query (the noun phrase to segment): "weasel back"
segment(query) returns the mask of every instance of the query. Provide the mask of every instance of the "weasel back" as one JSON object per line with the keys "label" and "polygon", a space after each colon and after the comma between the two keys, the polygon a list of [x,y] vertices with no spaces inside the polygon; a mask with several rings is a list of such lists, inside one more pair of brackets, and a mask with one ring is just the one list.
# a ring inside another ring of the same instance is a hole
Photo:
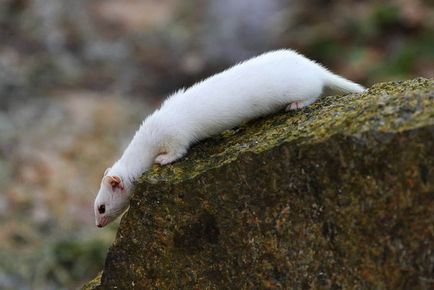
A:
{"label": "weasel back", "polygon": [[346,92],[360,92],[365,89],[361,86],[334,74],[319,64],[292,50],[278,50],[263,54],[249,60],[240,63],[222,72],[208,78],[183,91],[177,92],[166,100],[160,110],[159,115],[160,122],[164,120],[166,128],[173,128],[173,135],[184,134],[195,141],[231,128],[251,119],[275,112],[295,102],[297,109],[310,104],[320,96],[325,86]]}

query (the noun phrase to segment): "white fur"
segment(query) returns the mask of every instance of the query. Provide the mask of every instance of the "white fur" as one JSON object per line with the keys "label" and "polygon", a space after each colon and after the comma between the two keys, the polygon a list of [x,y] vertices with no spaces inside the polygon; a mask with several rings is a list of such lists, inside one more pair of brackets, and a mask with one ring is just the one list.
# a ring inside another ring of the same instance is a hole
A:
{"label": "white fur", "polygon": [[[173,94],[162,104],[161,108],[145,119],[121,158],[106,173],[110,176],[118,176],[122,179],[125,189],[117,193],[102,182],[95,204],[96,224],[102,226],[110,222],[124,211],[128,205],[128,199],[133,181],[155,162],[163,165],[174,161],[182,157],[192,143],[236,126],[248,120],[275,112],[283,108],[296,109],[312,104],[321,94],[325,86],[344,92],[364,92],[363,87],[330,72],[322,66],[291,50],[279,50],[266,53],[234,66],[202,81],[185,90],[181,90]],[[102,215],[98,213],[97,207],[105,203],[106,213]]]}

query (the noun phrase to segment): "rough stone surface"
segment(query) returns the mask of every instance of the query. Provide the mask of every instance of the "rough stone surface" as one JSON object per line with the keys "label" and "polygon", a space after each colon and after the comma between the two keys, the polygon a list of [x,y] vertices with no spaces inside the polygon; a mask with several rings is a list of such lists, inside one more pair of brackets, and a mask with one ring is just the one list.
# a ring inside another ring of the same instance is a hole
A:
{"label": "rough stone surface", "polygon": [[247,124],[194,146],[187,157],[172,165],[154,168],[139,179],[130,207],[122,219],[116,239],[108,254],[101,280],[85,289],[205,289],[432,289],[434,280],[434,80],[416,79],[411,81],[377,84],[364,94],[324,97],[314,105],[296,112],[282,112]]}

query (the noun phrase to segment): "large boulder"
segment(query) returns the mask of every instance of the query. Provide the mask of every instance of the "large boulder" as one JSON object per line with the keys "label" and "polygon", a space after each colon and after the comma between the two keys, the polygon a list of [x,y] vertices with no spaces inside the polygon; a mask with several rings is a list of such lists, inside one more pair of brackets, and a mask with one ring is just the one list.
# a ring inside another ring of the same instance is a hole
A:
{"label": "large boulder", "polygon": [[108,254],[102,276],[84,288],[93,289],[343,289],[433,289],[434,274],[434,81],[420,78],[415,80],[377,84],[366,93],[324,97],[313,105],[296,112],[283,112],[251,122],[193,146],[185,158],[169,166],[155,166],[138,180],[129,210],[122,219],[116,239]]}

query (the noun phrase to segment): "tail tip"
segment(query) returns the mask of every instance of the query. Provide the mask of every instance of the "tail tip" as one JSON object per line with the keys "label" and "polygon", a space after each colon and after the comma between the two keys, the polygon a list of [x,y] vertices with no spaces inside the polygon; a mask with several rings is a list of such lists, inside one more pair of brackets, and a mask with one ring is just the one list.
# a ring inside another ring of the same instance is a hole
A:
{"label": "tail tip", "polygon": [[357,87],[356,92],[357,93],[363,93],[367,91],[368,89],[365,87],[361,85],[357,84],[356,89]]}

